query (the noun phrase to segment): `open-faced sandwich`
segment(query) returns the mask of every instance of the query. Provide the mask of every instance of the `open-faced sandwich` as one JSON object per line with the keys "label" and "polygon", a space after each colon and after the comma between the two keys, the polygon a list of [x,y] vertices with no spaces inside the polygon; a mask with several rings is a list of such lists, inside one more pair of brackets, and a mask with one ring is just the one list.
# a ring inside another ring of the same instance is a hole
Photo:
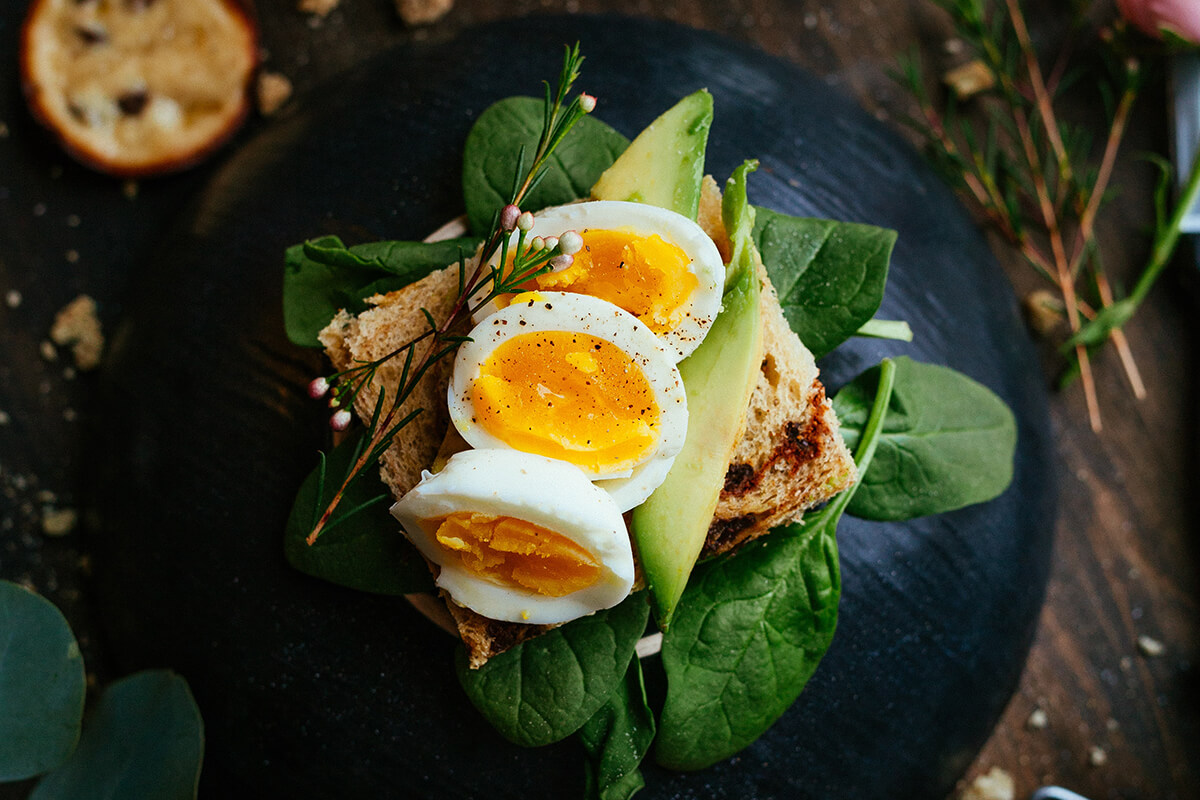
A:
{"label": "open-faced sandwich", "polygon": [[[889,359],[828,399],[805,335],[824,353],[868,325],[881,300],[894,233],[859,224],[795,218],[750,206],[745,187],[755,162],[739,166],[721,188],[703,169],[713,98],[703,89],[682,99],[631,142],[589,116],[595,98],[567,95],[579,63],[570,49],[557,94],[544,101],[509,97],[483,112],[466,142],[463,179],[468,221],[451,241],[346,245],[330,236],[289,249],[283,299],[289,335],[298,344],[323,346],[336,371],[309,386],[313,397],[330,397],[335,431],[349,427],[352,407],[364,424],[304,482],[289,522],[285,549],[291,562],[305,572],[361,589],[405,595],[434,581],[464,645],[457,670],[462,685],[485,717],[514,743],[541,746],[579,731],[597,779],[638,787],[637,765],[655,740],[658,763],[683,770],[704,767],[739,751],[766,730],[798,696],[833,637],[839,594],[836,529],[882,440],[894,387],[900,402],[887,436],[903,438],[911,409],[930,391],[987,425],[986,457],[958,451],[944,461],[914,447],[905,466],[932,480],[916,505],[890,502],[887,487],[904,485],[904,475],[870,486],[862,515],[894,520],[989,499],[1009,484],[1015,430],[1009,410],[985,388],[948,369]],[[642,690],[639,640],[660,633],[665,695],[657,711]],[[940,492],[935,485],[947,471],[973,475],[968,491]],[[364,472],[377,464],[385,494],[375,495]],[[395,577],[419,553],[422,574]],[[786,283],[787,309],[781,303],[772,275]],[[907,326],[888,323],[870,328],[875,335]],[[548,155],[564,140],[569,144],[550,166]],[[511,193],[495,190],[516,172]]]}

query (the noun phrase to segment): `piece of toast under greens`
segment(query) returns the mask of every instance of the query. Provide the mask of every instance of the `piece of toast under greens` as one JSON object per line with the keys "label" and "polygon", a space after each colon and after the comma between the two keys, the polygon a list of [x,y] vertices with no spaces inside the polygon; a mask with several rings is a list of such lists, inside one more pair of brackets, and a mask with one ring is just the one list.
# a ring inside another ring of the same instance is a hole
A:
{"label": "piece of toast under greens", "polygon": [[[839,434],[838,423],[819,378],[813,357],[789,326],[765,270],[760,270],[764,352],[760,375],[749,404],[745,428],[735,449],[703,550],[704,557],[727,552],[783,523],[800,518],[803,512],[849,487],[857,479],[854,463]],[[439,324],[450,312],[458,286],[458,267],[454,264],[400,290],[368,298],[369,309],[355,316],[341,311],[319,335],[336,369],[343,370],[358,362],[376,360],[424,331],[429,325],[420,309],[426,309]],[[429,469],[442,449],[448,425],[446,394],[453,359],[445,358],[430,369],[396,418],[420,407],[422,413],[399,433],[381,461],[381,477],[397,499],[420,481],[421,470]],[[487,659],[552,627],[493,621],[446,599],[473,668],[483,665]],[[403,359],[394,359],[380,367],[376,381],[360,393],[355,405],[360,418],[370,420],[380,388],[397,385]],[[718,216],[706,215],[703,202],[699,220],[720,247],[724,234]],[[710,201],[716,185],[712,183],[705,192]]]}

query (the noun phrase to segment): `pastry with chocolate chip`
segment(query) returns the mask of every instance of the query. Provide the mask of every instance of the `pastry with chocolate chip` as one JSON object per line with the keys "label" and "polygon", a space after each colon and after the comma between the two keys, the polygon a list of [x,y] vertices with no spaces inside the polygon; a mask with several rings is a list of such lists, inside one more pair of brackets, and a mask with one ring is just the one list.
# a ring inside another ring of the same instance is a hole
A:
{"label": "pastry with chocolate chip", "polygon": [[257,63],[257,26],[243,0],[33,0],[25,20],[21,43],[22,82],[33,114],[57,136],[68,151],[80,161],[106,173],[132,177],[167,172],[190,166],[228,139],[240,125],[250,106],[250,85]]}

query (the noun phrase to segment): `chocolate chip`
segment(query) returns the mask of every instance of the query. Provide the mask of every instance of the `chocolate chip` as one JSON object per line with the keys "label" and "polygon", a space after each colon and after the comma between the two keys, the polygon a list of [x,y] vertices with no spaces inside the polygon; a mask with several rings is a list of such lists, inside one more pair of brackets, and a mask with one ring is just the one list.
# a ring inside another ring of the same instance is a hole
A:
{"label": "chocolate chip", "polygon": [[80,39],[87,45],[93,45],[100,44],[107,41],[107,36],[104,29],[96,26],[77,26],[74,31]]}
{"label": "chocolate chip", "polygon": [[135,116],[140,114],[146,106],[148,101],[148,93],[143,89],[129,91],[122,94],[117,98],[117,104],[123,114],[130,116]]}

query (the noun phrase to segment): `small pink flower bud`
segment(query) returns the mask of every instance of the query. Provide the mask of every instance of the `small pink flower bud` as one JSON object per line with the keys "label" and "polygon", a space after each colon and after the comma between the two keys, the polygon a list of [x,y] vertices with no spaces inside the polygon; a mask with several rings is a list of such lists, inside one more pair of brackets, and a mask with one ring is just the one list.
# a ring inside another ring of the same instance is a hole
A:
{"label": "small pink flower bud", "polygon": [[500,222],[501,228],[505,231],[512,231],[516,226],[519,218],[522,212],[516,204],[507,204],[502,210],[500,214]]}
{"label": "small pink flower bud", "polygon": [[595,110],[597,99],[593,96],[585,93],[581,93],[580,98],[580,108],[585,113],[590,113]]}
{"label": "small pink flower bud", "polygon": [[325,377],[319,377],[309,382],[307,390],[311,399],[319,399],[325,396],[328,392],[330,388],[328,381]]}
{"label": "small pink flower bud", "polygon": [[559,240],[559,245],[562,253],[569,255],[579,252],[583,247],[583,241],[581,235],[577,232],[573,230],[568,230],[562,234]]}
{"label": "small pink flower bud", "polygon": [[521,213],[517,220],[516,225],[520,230],[527,232],[531,230],[534,224],[534,220],[533,216],[530,212],[526,211]]}
{"label": "small pink flower bud", "polygon": [[544,245],[547,250],[551,250],[555,249],[559,245],[559,241],[558,237],[552,236],[544,237]]}
{"label": "small pink flower bud", "polygon": [[333,414],[330,419],[330,426],[332,430],[339,432],[344,431],[349,427],[351,420],[351,414],[349,410],[345,409],[341,409]]}
{"label": "small pink flower bud", "polygon": [[573,256],[565,254],[560,254],[550,259],[549,264],[552,271],[557,272],[564,270],[571,266],[573,263]]}

